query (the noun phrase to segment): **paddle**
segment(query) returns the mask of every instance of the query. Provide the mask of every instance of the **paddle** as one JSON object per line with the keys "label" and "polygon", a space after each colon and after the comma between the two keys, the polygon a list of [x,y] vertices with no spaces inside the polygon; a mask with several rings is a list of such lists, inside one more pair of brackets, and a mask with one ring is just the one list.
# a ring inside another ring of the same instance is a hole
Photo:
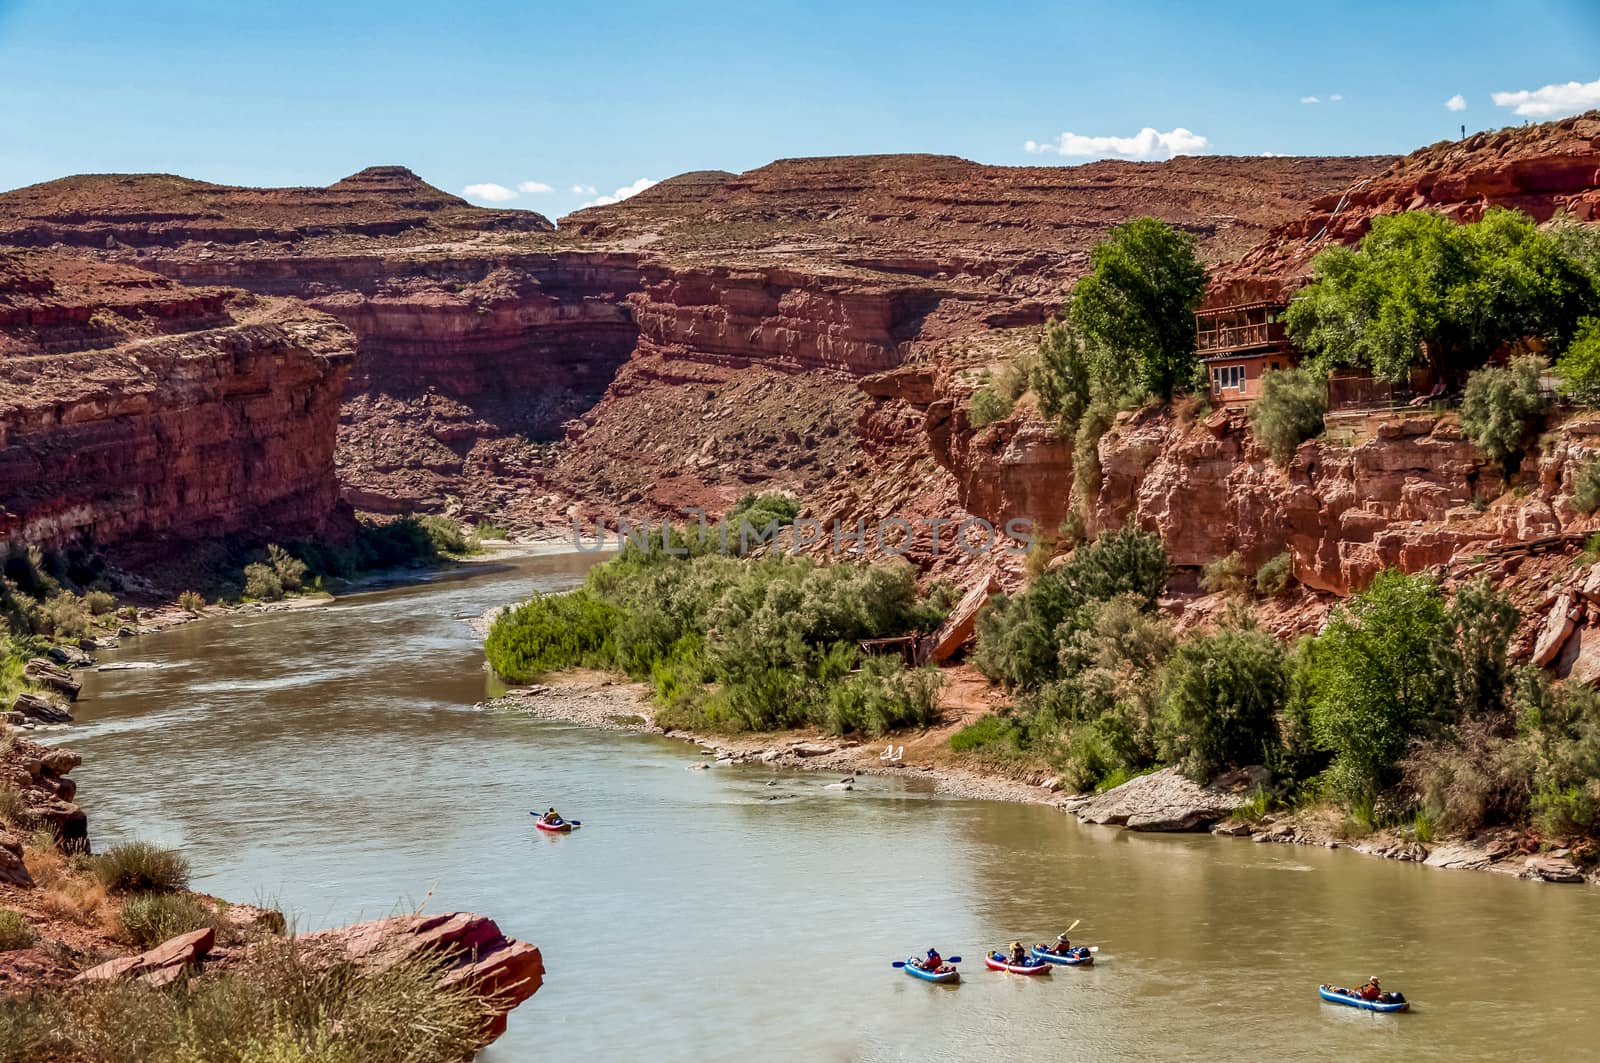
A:
{"label": "paddle", "polygon": [[[949,965],[959,964],[962,960],[960,956],[950,956],[943,959],[944,964]],[[905,961],[894,961],[890,965],[895,968],[902,968],[908,965]]]}

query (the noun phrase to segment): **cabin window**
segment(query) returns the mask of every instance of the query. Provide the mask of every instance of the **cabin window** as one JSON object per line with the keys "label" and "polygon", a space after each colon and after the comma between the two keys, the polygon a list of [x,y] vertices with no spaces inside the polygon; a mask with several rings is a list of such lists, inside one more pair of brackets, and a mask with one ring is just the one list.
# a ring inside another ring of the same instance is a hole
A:
{"label": "cabin window", "polygon": [[1282,367],[1278,361],[1272,361],[1270,364],[1270,368],[1273,370],[1278,370]]}
{"label": "cabin window", "polygon": [[1245,379],[1245,367],[1240,364],[1230,366],[1217,366],[1212,368],[1212,377],[1213,387],[1218,393],[1230,389],[1243,391]]}

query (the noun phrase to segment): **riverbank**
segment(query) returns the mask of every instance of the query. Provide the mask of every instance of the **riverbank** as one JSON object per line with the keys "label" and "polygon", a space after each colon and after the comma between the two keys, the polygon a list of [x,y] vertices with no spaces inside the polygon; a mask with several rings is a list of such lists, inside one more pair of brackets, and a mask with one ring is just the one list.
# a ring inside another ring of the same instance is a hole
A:
{"label": "riverbank", "polygon": [[1144,832],[1201,832],[1261,844],[1284,844],[1336,849],[1446,870],[1476,870],[1543,882],[1600,884],[1600,870],[1585,870],[1569,847],[1548,845],[1526,832],[1497,827],[1471,837],[1424,841],[1390,828],[1353,836],[1341,813],[1318,806],[1285,814],[1244,813],[1260,773],[1238,772],[1203,787],[1188,781],[1174,767],[1151,772],[1097,795],[1062,795],[1053,775],[1023,779],[960,761],[948,748],[949,736],[985,711],[986,681],[968,670],[948,669],[946,716],[939,726],[916,734],[865,742],[805,730],[733,735],[711,735],[657,726],[648,686],[604,673],[580,670],[554,674],[541,684],[512,690],[476,706],[484,711],[513,713],[600,729],[649,732],[695,745],[706,759],[687,766],[695,771],[746,763],[841,776],[841,790],[850,776],[865,775],[918,779],[945,796],[1050,805],[1087,823]]}

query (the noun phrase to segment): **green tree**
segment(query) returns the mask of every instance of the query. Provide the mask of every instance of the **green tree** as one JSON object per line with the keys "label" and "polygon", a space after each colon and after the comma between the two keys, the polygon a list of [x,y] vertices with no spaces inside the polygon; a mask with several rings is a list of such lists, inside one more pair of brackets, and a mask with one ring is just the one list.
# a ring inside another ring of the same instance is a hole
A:
{"label": "green tree", "polygon": [[1556,363],[1556,372],[1560,378],[1562,391],[1586,406],[1600,405],[1600,317],[1586,317],[1579,324],[1572,342]]}
{"label": "green tree", "polygon": [[1450,619],[1454,628],[1460,668],[1457,674],[1458,705],[1463,713],[1481,716],[1498,715],[1506,708],[1506,694],[1511,681],[1511,669],[1508,659],[1509,645],[1520,620],[1520,614],[1508,596],[1496,590],[1486,576],[1481,577],[1457,589],[1450,608]]}
{"label": "green tree", "polygon": [[1246,624],[1191,638],[1180,644],[1165,668],[1161,688],[1165,756],[1181,762],[1184,773],[1203,783],[1226,768],[1273,761],[1279,746],[1275,714],[1287,695],[1288,678],[1283,647],[1274,636]]}
{"label": "green tree", "polygon": [[1334,611],[1324,632],[1314,642],[1308,655],[1311,724],[1318,744],[1334,754],[1330,782],[1350,799],[1375,796],[1412,739],[1447,717],[1452,707],[1459,658],[1455,651],[1455,630],[1439,587],[1428,577],[1387,570],[1379,574],[1368,589]]}
{"label": "green tree", "polygon": [[1452,377],[1481,364],[1503,342],[1540,335],[1562,348],[1595,296],[1595,282],[1552,235],[1540,231],[1525,214],[1493,208],[1478,223],[1460,226],[1435,213],[1420,211],[1378,217],[1357,248],[1334,247],[1321,252],[1313,262],[1314,281],[1297,294],[1285,317],[1290,336],[1303,348],[1331,362],[1367,367],[1387,379],[1404,380],[1413,364],[1424,360],[1441,376]]}
{"label": "green tree", "polygon": [[1092,385],[1089,359],[1082,339],[1067,320],[1057,320],[1049,324],[1040,342],[1038,356],[1033,369],[1032,386],[1038,397],[1041,410],[1045,415],[1056,419],[1065,434],[1076,433],[1080,421],[1089,407]]}
{"label": "green tree", "polygon": [[1197,257],[1195,237],[1154,218],[1142,217],[1115,227],[1091,252],[1091,272],[1078,283],[1071,295],[1069,317],[1089,347],[1093,378],[1108,394],[1117,395],[1136,387],[1164,399],[1194,375],[1195,328],[1193,315],[1205,290],[1206,270]]}
{"label": "green tree", "polygon": [[1260,397],[1250,408],[1252,429],[1257,439],[1277,463],[1287,466],[1301,442],[1322,434],[1327,406],[1327,383],[1324,377],[1304,367],[1285,370],[1269,370],[1262,375]]}
{"label": "green tree", "polygon": [[1469,374],[1461,411],[1463,430],[1489,458],[1501,464],[1508,477],[1520,461],[1535,422],[1549,407],[1543,392],[1541,378],[1547,363],[1535,356],[1522,356],[1504,367],[1488,366]]}

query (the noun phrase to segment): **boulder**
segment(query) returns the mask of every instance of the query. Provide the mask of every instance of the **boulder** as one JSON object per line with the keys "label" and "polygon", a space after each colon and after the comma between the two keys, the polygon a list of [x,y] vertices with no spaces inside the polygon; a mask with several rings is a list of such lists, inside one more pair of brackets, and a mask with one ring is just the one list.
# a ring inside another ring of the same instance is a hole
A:
{"label": "boulder", "polygon": [[1439,845],[1430,852],[1423,862],[1428,866],[1447,869],[1470,870],[1480,870],[1489,867],[1493,860],[1486,849],[1471,842],[1457,842]]}
{"label": "boulder", "polygon": [[47,697],[33,692],[22,692],[17,695],[9,711],[37,723],[57,724],[70,723],[73,718],[70,711],[52,701]]}
{"label": "boulder", "polygon": [[68,671],[44,658],[32,658],[26,664],[24,670],[24,678],[33,683],[53,690],[73,702],[78,696],[81,685]]}
{"label": "boulder", "polygon": [[114,959],[82,972],[75,981],[104,981],[139,978],[154,986],[166,986],[178,980],[187,969],[198,967],[214,945],[214,929],[206,927],[175,937],[148,951],[132,956]]}
{"label": "boulder", "polygon": [[1555,883],[1580,883],[1585,880],[1580,868],[1570,860],[1551,856],[1535,856],[1528,859],[1525,864],[1527,877]]}
{"label": "boulder", "polygon": [[1575,627],[1575,619],[1572,613],[1571,594],[1561,593],[1553,604],[1539,633],[1531,661],[1536,666],[1545,666],[1557,657]]}
{"label": "boulder", "polygon": [[971,585],[946,619],[934,633],[923,638],[917,645],[916,654],[919,664],[941,664],[974,637],[977,616],[992,595],[1001,590],[997,575],[991,570]]}
{"label": "boulder", "polygon": [[1186,831],[1199,830],[1227,817],[1244,801],[1243,796],[1194,783],[1174,768],[1167,768],[1132,780],[1095,797],[1078,807],[1075,812],[1081,821],[1100,824],[1120,825],[1138,831]]}
{"label": "boulder", "polygon": [[298,936],[297,943],[305,954],[331,963],[353,961],[369,969],[379,969],[420,955],[441,959],[441,985],[469,987],[483,996],[487,1011],[484,1044],[504,1033],[507,1013],[540,989],[544,970],[540,950],[533,945],[505,937],[493,920],[471,913],[399,916]]}
{"label": "boulder", "polygon": [[22,838],[0,826],[0,883],[28,888],[35,885],[24,863]]}

